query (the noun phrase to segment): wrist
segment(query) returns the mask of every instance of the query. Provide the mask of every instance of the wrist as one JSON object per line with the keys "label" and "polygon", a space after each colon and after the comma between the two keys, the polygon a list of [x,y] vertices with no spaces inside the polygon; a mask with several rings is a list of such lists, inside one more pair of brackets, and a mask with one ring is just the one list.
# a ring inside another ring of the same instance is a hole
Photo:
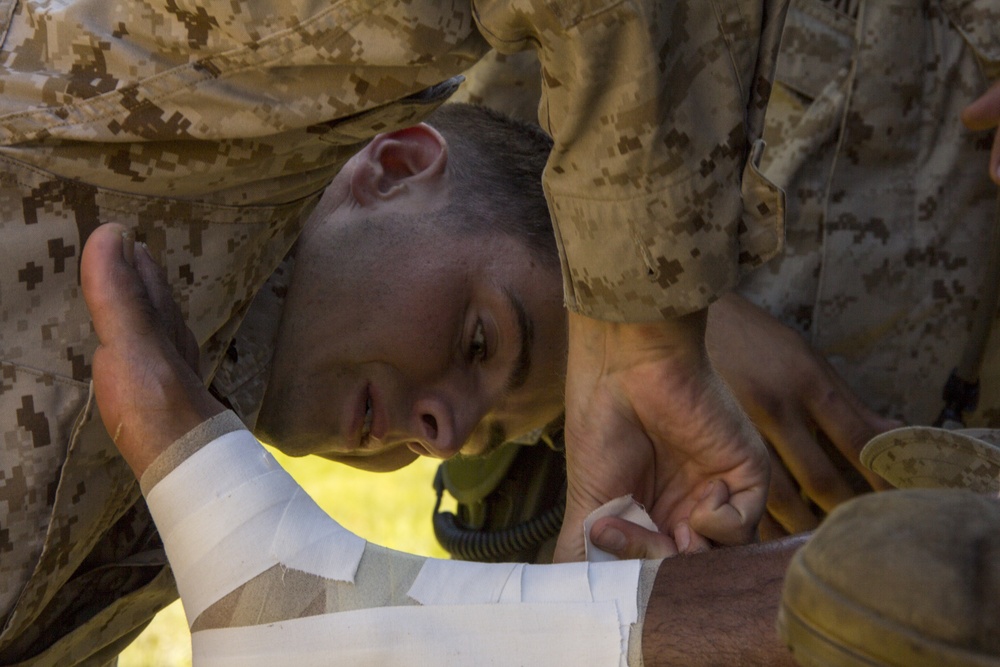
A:
{"label": "wrist", "polygon": [[708,310],[706,309],[679,317],[656,322],[611,322],[593,319],[574,312],[569,312],[569,341],[571,356],[575,353],[590,356],[603,355],[606,360],[626,356],[635,361],[648,357],[660,360],[674,358],[689,364],[705,360],[705,336]]}

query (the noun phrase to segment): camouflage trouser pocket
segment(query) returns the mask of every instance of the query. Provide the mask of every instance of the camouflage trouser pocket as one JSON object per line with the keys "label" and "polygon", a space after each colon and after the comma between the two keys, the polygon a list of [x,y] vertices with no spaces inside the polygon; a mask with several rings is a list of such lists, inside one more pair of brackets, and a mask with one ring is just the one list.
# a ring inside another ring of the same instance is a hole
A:
{"label": "camouflage trouser pocket", "polygon": [[809,101],[818,98],[825,87],[831,82],[846,76],[854,53],[854,35],[856,20],[849,14],[834,8],[833,3],[822,0],[792,0],[787,13],[775,78],[777,82]]}
{"label": "camouflage trouser pocket", "polygon": [[985,76],[992,81],[1000,77],[1000,6],[993,0],[941,0],[941,6],[951,23],[962,36],[979,61]]}
{"label": "camouflage trouser pocket", "polygon": [[10,25],[12,16],[17,4],[17,0],[0,0],[0,47],[2,47],[7,35]]}
{"label": "camouflage trouser pocket", "polygon": [[0,561],[0,618],[4,617],[20,594],[35,567],[42,549],[68,444],[77,416],[87,403],[88,384],[0,361],[0,422],[2,433],[0,444],[0,553],[5,554]]}
{"label": "camouflage trouser pocket", "polygon": [[135,230],[137,239],[146,243],[153,257],[161,263],[186,322],[201,345],[203,368],[212,368],[229,341],[216,340],[222,331],[230,337],[241,313],[292,245],[316,197],[308,197],[281,204],[236,206],[210,204],[189,200],[124,193],[59,176],[0,154],[0,306],[0,358],[83,381],[90,380],[89,363],[97,343],[79,287],[79,261],[87,238],[99,225],[114,222]]}

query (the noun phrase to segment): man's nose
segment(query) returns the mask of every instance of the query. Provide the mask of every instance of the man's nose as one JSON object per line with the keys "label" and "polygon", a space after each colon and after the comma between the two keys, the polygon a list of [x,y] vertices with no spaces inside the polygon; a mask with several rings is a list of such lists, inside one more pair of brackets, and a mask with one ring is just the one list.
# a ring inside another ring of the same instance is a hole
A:
{"label": "man's nose", "polygon": [[417,441],[409,446],[420,454],[442,459],[447,459],[457,454],[470,436],[479,419],[472,413],[476,410],[468,403],[456,408],[451,401],[442,396],[423,396],[414,403],[413,426],[411,430]]}

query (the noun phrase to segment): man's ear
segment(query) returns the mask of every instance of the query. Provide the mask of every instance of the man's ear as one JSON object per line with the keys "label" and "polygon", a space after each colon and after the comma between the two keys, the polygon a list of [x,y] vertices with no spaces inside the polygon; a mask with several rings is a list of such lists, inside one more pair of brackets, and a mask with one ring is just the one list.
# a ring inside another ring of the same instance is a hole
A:
{"label": "man's ear", "polygon": [[411,186],[432,183],[443,175],[447,161],[447,146],[443,137],[433,128],[424,123],[409,128],[378,135],[359,153],[360,162],[351,175],[351,188],[353,197],[362,205],[368,205],[406,193]]}

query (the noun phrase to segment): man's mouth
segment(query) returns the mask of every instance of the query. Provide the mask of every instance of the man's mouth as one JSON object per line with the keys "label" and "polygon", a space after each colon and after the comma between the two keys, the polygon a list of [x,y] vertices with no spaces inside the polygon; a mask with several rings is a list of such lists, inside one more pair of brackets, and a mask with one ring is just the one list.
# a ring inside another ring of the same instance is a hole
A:
{"label": "man's mouth", "polygon": [[362,447],[366,445],[370,437],[373,420],[373,408],[372,399],[369,394],[366,398],[364,421],[361,430],[360,443]]}

